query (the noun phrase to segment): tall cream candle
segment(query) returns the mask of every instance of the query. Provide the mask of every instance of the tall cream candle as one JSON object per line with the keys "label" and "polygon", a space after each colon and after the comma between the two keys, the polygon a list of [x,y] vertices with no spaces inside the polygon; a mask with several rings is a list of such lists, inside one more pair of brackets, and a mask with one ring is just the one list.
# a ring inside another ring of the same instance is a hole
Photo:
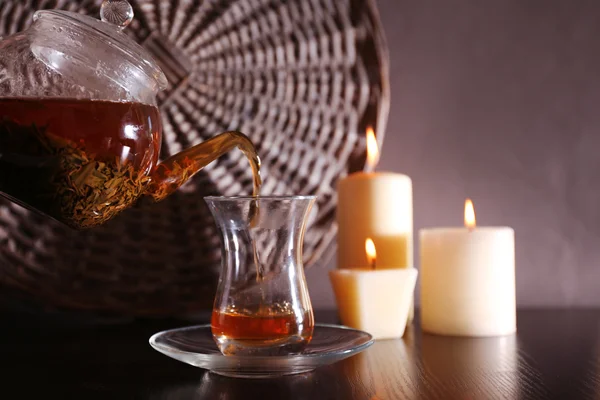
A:
{"label": "tall cream candle", "polygon": [[474,211],[468,200],[465,210],[465,228],[442,228],[424,229],[420,231],[421,283],[421,321],[423,331],[437,334],[463,336],[491,336],[511,334],[516,331],[515,272],[514,229],[507,227],[475,227]]}
{"label": "tall cream candle", "polygon": [[369,264],[364,251],[364,244],[367,237],[371,238],[377,248],[379,269],[392,268],[405,268],[413,266],[412,189],[411,179],[405,175],[390,173],[355,173],[344,179],[339,184],[338,191],[339,195],[337,215],[338,227],[338,251],[337,264],[339,269],[350,268],[368,268]]}
{"label": "tall cream candle", "polygon": [[[364,251],[365,238],[371,238],[377,248],[378,269],[413,267],[413,226],[412,183],[409,177],[401,174],[380,172],[358,172],[340,180],[338,187],[338,206],[337,210],[338,238],[337,264],[339,269],[354,268],[369,268],[370,266]],[[374,169],[378,156],[377,144],[371,129],[367,134],[368,158],[367,162],[370,169]]]}

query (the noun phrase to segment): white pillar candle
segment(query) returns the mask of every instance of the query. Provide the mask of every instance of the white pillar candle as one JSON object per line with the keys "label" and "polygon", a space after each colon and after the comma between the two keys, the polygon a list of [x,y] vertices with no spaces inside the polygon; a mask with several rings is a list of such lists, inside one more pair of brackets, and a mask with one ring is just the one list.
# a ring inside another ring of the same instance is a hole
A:
{"label": "white pillar candle", "polygon": [[440,228],[424,229],[420,231],[421,289],[421,321],[423,331],[437,334],[459,336],[493,336],[511,334],[516,331],[515,273],[514,232],[510,227],[475,227],[475,219],[472,204],[468,199],[465,209],[465,228]]}

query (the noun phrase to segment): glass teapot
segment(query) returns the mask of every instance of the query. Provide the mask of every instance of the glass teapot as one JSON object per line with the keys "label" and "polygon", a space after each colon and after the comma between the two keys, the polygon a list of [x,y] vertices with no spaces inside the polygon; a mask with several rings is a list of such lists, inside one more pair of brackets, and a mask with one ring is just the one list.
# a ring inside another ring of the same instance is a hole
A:
{"label": "glass teapot", "polygon": [[100,14],[101,20],[70,12],[54,10],[37,11],[34,16],[34,23],[26,30],[0,40],[0,194],[19,204],[47,215],[76,229],[88,228],[104,223],[132,204],[143,195],[149,195],[157,201],[163,199],[210,162],[236,146],[245,153],[253,169],[255,195],[260,185],[259,159],[250,140],[240,132],[226,132],[185,150],[159,163],[162,129],[155,96],[168,85],[167,79],[150,55],[121,31],[133,20],[133,9],[126,0],[104,0]]}

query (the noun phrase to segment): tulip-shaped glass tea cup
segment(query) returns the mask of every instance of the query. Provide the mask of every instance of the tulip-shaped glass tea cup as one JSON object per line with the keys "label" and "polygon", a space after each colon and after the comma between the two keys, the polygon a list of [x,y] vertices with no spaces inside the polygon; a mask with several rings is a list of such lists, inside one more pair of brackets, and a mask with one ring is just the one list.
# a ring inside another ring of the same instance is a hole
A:
{"label": "tulip-shaped glass tea cup", "polygon": [[302,248],[309,213],[315,200],[315,196],[261,196],[257,197],[209,197],[205,198],[214,217],[222,240],[222,267],[212,314],[211,325],[213,336],[223,355],[253,355],[260,356],[293,354],[301,352],[313,337],[314,317],[303,269]]}

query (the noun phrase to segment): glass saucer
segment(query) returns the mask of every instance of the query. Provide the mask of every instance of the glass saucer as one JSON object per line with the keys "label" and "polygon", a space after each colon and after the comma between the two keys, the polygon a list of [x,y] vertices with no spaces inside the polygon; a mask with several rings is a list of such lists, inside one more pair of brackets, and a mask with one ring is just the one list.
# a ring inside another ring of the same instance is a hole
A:
{"label": "glass saucer", "polygon": [[282,356],[224,356],[218,349],[213,339],[210,324],[163,331],[155,334],[149,340],[150,345],[158,351],[168,356],[188,364],[209,370],[218,374],[232,377],[255,378],[265,378],[309,372],[321,366],[331,364],[361,352],[373,344],[372,336],[365,332],[340,326],[325,324],[316,324],[312,340],[301,354]]}

